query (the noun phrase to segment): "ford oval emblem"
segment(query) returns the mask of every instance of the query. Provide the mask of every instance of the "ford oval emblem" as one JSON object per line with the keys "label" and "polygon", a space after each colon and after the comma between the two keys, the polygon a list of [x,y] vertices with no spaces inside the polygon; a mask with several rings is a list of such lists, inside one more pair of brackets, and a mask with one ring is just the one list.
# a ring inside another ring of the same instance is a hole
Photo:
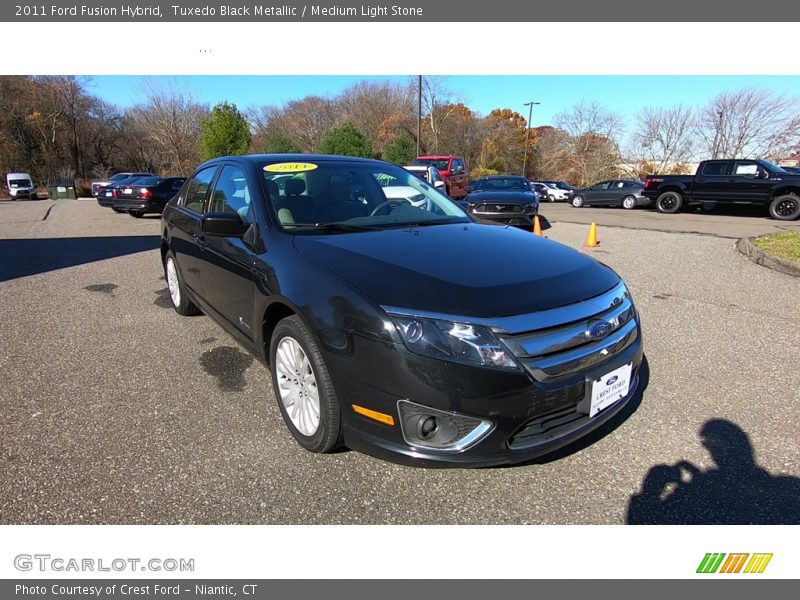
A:
{"label": "ford oval emblem", "polygon": [[613,328],[612,324],[606,321],[598,320],[589,323],[585,333],[589,337],[593,339],[601,339],[607,336],[611,332]]}
{"label": "ford oval emblem", "polygon": [[611,377],[605,382],[605,385],[609,386],[616,382],[619,378],[620,377],[616,375]]}

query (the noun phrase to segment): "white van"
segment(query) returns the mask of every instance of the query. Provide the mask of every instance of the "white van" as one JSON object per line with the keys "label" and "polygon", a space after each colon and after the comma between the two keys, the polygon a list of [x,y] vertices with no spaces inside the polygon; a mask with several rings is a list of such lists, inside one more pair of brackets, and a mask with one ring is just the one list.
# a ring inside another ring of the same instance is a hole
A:
{"label": "white van", "polygon": [[31,175],[27,173],[8,173],[6,177],[6,184],[10,195],[13,200],[21,198],[37,198],[37,193],[33,184]]}

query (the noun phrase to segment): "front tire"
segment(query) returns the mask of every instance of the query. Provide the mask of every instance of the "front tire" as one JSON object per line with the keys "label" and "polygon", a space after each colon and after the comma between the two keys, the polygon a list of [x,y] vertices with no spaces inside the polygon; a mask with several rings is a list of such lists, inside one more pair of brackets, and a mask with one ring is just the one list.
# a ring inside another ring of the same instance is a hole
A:
{"label": "front tire", "polygon": [[771,217],[778,220],[790,221],[796,219],[800,216],[800,198],[794,193],[779,195],[773,199],[769,206],[769,212]]}
{"label": "front tire", "polygon": [[622,207],[625,209],[631,210],[636,208],[636,198],[630,195],[623,198],[622,203]]}
{"label": "front tire", "polygon": [[555,196],[551,195],[548,195],[548,201],[551,202],[551,203],[556,201],[556,200]]}
{"label": "front tire", "polygon": [[270,366],[274,391],[280,411],[289,430],[297,442],[307,450],[316,453],[329,453],[342,445],[341,415],[333,384],[319,348],[312,334],[298,316],[294,315],[280,321],[274,329],[270,345]]}
{"label": "front tire", "polygon": [[189,298],[182,281],[179,275],[174,255],[170,249],[166,254],[164,258],[164,269],[170,297],[173,307],[177,313],[183,316],[191,316],[201,314],[200,310]]}
{"label": "front tire", "polygon": [[656,207],[659,213],[672,214],[676,213],[681,209],[683,202],[682,196],[678,193],[673,191],[668,191],[659,195],[656,201]]}
{"label": "front tire", "polygon": [[578,195],[577,195],[572,198],[571,203],[573,207],[577,208],[581,208],[584,204],[584,200],[582,196]]}

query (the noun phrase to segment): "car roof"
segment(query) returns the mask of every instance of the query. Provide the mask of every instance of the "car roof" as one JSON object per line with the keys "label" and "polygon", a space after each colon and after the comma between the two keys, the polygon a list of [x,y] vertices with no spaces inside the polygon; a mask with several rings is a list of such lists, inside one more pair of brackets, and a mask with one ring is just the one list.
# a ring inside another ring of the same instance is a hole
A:
{"label": "car roof", "polygon": [[418,159],[433,159],[440,160],[454,158],[458,158],[457,156],[453,155],[428,155],[424,156],[420,156],[415,158]]}
{"label": "car roof", "polygon": [[382,161],[371,159],[355,157],[335,155],[313,154],[252,154],[250,155],[224,156],[211,159],[199,165],[198,168],[215,164],[226,161],[254,163],[267,162],[350,162],[365,164],[387,164]]}
{"label": "car roof", "polygon": [[478,181],[483,180],[506,179],[519,179],[523,180],[527,182],[528,180],[524,176],[508,175],[493,175],[489,176],[481,176]]}

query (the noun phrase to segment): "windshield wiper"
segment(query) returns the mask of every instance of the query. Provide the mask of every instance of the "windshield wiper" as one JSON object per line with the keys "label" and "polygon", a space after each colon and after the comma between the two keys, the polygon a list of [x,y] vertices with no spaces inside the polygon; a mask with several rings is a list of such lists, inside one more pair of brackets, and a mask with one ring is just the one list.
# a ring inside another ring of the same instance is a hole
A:
{"label": "windshield wiper", "polygon": [[309,228],[326,231],[341,231],[345,232],[350,231],[374,231],[380,229],[373,226],[352,224],[331,222],[332,223],[287,223],[283,224],[284,228],[300,227]]}
{"label": "windshield wiper", "polygon": [[431,219],[416,221],[390,224],[394,227],[419,227],[433,225],[467,223],[466,221],[462,221],[459,217],[453,218]]}

